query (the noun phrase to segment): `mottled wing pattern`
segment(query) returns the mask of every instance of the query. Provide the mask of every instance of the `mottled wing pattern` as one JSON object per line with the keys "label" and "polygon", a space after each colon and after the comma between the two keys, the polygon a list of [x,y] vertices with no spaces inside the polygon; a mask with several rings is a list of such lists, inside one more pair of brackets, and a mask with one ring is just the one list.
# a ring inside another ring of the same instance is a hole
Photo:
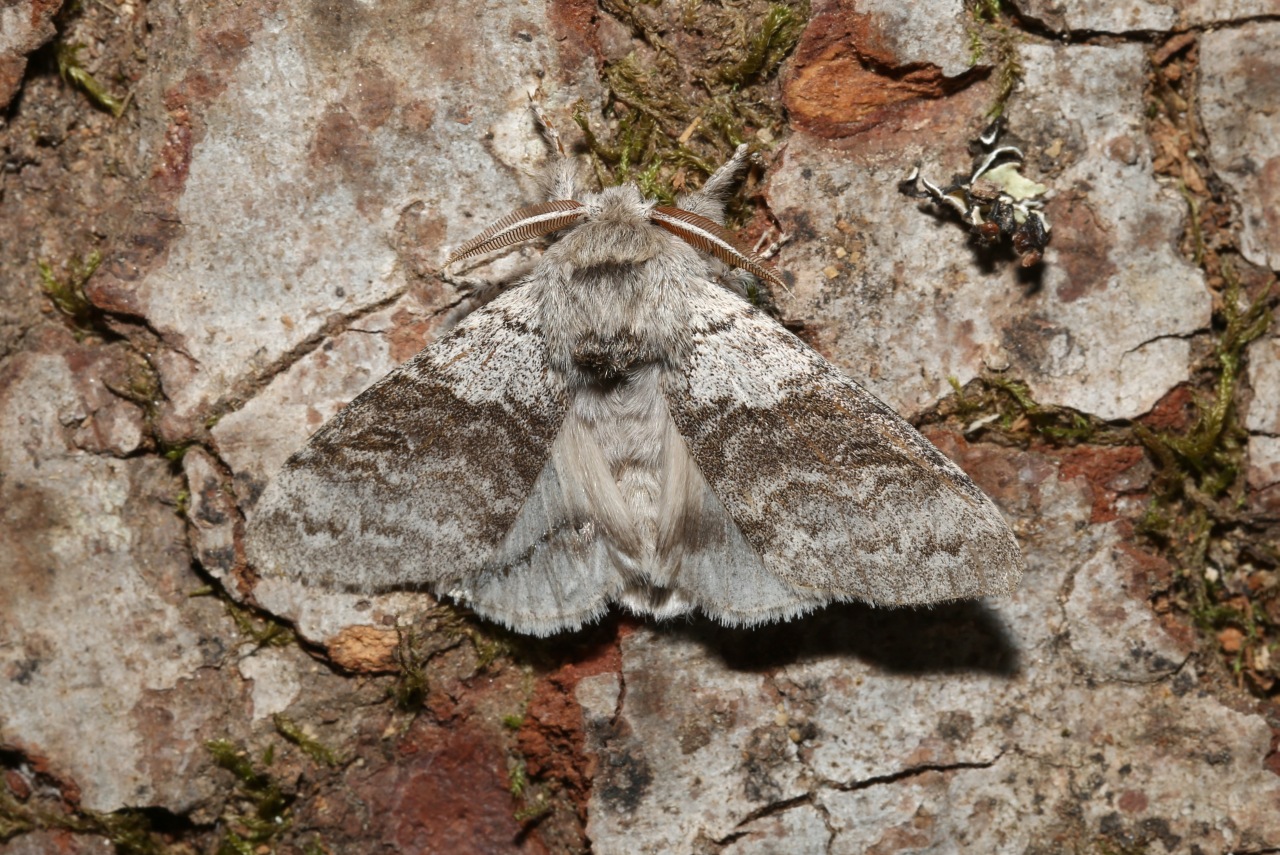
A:
{"label": "mottled wing pattern", "polygon": [[828,591],[833,599],[855,599],[878,604],[921,603],[1012,592],[1024,565],[1016,541],[991,500],[960,470],[908,424],[785,329],[733,295],[704,282],[691,283],[693,341],[682,372],[669,374],[667,394],[671,413],[703,475],[769,572],[804,592]]}
{"label": "mottled wing pattern", "polygon": [[452,580],[440,590],[465,600],[475,611],[519,631],[541,636],[572,628],[600,617],[625,585],[612,553],[613,544],[600,520],[609,515],[609,503],[621,501],[610,478],[591,475],[592,466],[584,470],[582,458],[593,453],[570,412],[552,448],[551,455],[502,543],[478,572]]}
{"label": "mottled wing pattern", "polygon": [[565,388],[548,367],[533,285],[524,285],[505,294],[469,316],[450,333],[357,397],[292,456],[258,502],[248,532],[248,558],[264,573],[280,573],[363,591],[448,582],[480,572],[507,537],[548,463],[567,405]]}
{"label": "mottled wing pattern", "polygon": [[658,614],[686,612],[696,607],[728,625],[749,626],[793,618],[834,599],[827,591],[800,589],[770,571],[705,479],[673,421],[664,411],[671,436],[666,444],[664,507],[657,547],[665,571],[660,591],[670,591],[672,602],[667,610],[654,608],[652,591],[628,590],[623,598],[634,611]]}

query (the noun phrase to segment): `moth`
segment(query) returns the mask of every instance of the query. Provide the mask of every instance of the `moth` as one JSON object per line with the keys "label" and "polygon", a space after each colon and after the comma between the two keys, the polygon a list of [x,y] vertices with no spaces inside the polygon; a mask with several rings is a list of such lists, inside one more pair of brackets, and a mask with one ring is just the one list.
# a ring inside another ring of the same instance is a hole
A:
{"label": "moth", "polygon": [[353,400],[289,459],[251,513],[246,555],[259,570],[357,592],[421,589],[463,601],[479,614],[525,634],[547,635],[599,619],[613,602],[658,619],[700,611],[728,626],[748,626],[793,618],[835,600],[899,606],[1011,593],[1023,571],[1022,553],[999,511],[970,478],[892,410],[719,280],[727,265],[782,286],[768,262],[740,245],[723,226],[726,200],[748,161],[746,146],[674,208],[655,204],[630,183],[591,193],[578,189],[575,164],[549,124],[541,120],[552,149],[548,200],[505,216],[455,252],[449,262],[560,231],[529,275]]}

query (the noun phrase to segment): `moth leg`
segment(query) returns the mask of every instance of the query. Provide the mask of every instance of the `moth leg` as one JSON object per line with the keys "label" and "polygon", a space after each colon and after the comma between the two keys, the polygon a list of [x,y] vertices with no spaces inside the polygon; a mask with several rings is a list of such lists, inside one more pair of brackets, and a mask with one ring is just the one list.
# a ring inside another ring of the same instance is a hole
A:
{"label": "moth leg", "polygon": [[578,176],[577,163],[568,153],[558,132],[541,106],[531,100],[531,107],[540,130],[550,150],[550,161],[547,167],[547,174],[544,180],[547,200],[552,201],[577,199],[578,189]]}
{"label": "moth leg", "polygon": [[701,189],[693,193],[683,194],[677,199],[678,208],[706,217],[723,226],[725,218],[725,206],[748,162],[750,157],[748,147],[745,144],[738,146],[733,156],[710,176]]}
{"label": "moth leg", "polygon": [[[486,279],[455,274],[445,268],[436,272],[436,277],[446,284],[451,286],[460,295],[465,298],[479,294],[485,294],[496,287],[493,283]],[[477,265],[483,262],[476,262]]]}
{"label": "moth leg", "polygon": [[760,257],[767,260],[773,258],[780,250],[786,244],[791,240],[792,235],[788,233],[780,233],[776,239],[773,237],[774,233],[772,228],[768,228],[759,238],[753,250]]}
{"label": "moth leg", "polygon": [[491,281],[483,278],[454,275],[443,269],[436,274],[439,279],[453,288],[458,295],[457,301],[446,313],[442,329],[450,329],[468,315],[487,304],[505,291],[507,283]]}

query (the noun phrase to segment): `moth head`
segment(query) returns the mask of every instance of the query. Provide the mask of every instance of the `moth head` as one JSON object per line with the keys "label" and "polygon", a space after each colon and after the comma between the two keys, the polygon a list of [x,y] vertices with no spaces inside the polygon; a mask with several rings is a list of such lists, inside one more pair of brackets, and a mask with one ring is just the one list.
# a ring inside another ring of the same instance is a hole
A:
{"label": "moth head", "polygon": [[645,199],[637,187],[631,183],[607,188],[596,194],[590,194],[585,201],[590,221],[605,224],[614,224],[639,228],[648,224],[652,203]]}
{"label": "moth head", "polygon": [[664,250],[665,232],[733,267],[743,269],[772,284],[787,289],[779,275],[763,258],[739,245],[734,235],[711,219],[679,208],[655,205],[644,197],[634,184],[608,188],[583,200],[561,200],[546,202],[520,209],[500,219],[457,249],[446,262],[447,266],[459,260],[575,226],[556,252],[580,266],[644,262],[661,255]]}
{"label": "moth head", "polygon": [[629,184],[606,188],[600,192],[585,195],[583,201],[586,211],[583,222],[559,240],[553,249],[555,256],[577,267],[591,267],[617,265],[639,265],[661,256],[668,251],[665,234],[654,227],[651,217],[652,202],[645,199],[636,186]]}

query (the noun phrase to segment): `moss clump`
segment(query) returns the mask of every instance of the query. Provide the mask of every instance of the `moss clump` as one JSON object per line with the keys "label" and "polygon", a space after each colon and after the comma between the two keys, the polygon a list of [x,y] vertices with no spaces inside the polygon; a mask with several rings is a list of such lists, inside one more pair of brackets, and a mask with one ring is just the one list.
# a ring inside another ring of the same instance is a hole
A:
{"label": "moss clump", "polygon": [[96,310],[85,294],[84,287],[99,267],[102,261],[100,253],[95,250],[85,258],[73,257],[67,262],[67,277],[58,279],[50,262],[42,260],[37,265],[41,280],[41,288],[57,310],[66,318],[76,332],[78,339],[92,332],[94,327]]}
{"label": "moss clump", "polygon": [[1105,445],[1135,444],[1125,429],[1067,407],[1042,404],[1034,400],[1026,383],[999,375],[989,375],[975,380],[963,388],[955,378],[947,378],[956,394],[939,406],[936,416],[926,418],[925,422],[954,417],[967,425],[966,434],[994,435],[1006,442],[1026,447],[1036,440],[1058,446],[1070,446],[1086,443]]}
{"label": "moss clump", "polygon": [[404,629],[398,628],[398,641],[393,657],[398,669],[397,677],[390,689],[390,695],[397,708],[403,712],[416,714],[425,704],[429,687],[425,666],[425,658],[420,655],[417,648],[417,633],[411,628]]}
{"label": "moss clump", "polygon": [[435,656],[468,642],[475,654],[475,668],[477,672],[484,670],[500,658],[512,654],[513,648],[512,635],[492,626],[477,626],[469,612],[446,603],[435,606],[413,626],[397,627],[398,641],[393,657],[398,667],[399,674],[390,691],[392,699],[401,711],[415,713],[421,709],[428,693],[427,665]]}
{"label": "moss clump", "polygon": [[332,750],[315,739],[309,736],[294,722],[282,714],[277,713],[272,716],[273,724],[280,735],[300,749],[315,762],[330,767],[340,766],[340,761]]}
{"label": "moss clump", "polygon": [[1182,434],[1158,433],[1137,425],[1137,435],[1152,452],[1160,466],[1162,479],[1161,492],[1170,499],[1191,495],[1214,499],[1222,498],[1232,487],[1244,488],[1240,482],[1247,434],[1236,418],[1235,400],[1245,347],[1269,329],[1272,318],[1270,287],[1246,306],[1241,307],[1242,293],[1239,280],[1229,268],[1224,269],[1227,285],[1223,292],[1219,317],[1221,330],[1216,338],[1212,356],[1205,369],[1215,377],[1212,396],[1197,402],[1197,417],[1189,430]]}
{"label": "moss clump", "polygon": [[539,789],[534,790],[528,778],[526,762],[522,757],[516,757],[511,763],[509,771],[509,788],[516,805],[513,816],[516,821],[522,823],[532,823],[550,813],[553,808],[553,804],[547,793]]}
{"label": "moss clump", "polygon": [[[1138,425],[1136,435],[1150,451],[1158,469],[1153,498],[1140,530],[1170,556],[1175,566],[1174,599],[1206,634],[1235,628],[1241,636],[1238,642],[1224,648],[1234,673],[1241,676],[1251,663],[1256,666],[1249,682],[1264,695],[1273,691],[1277,683],[1269,649],[1280,631],[1280,623],[1264,603],[1280,595],[1274,582],[1275,568],[1280,565],[1280,553],[1268,542],[1266,532],[1249,514],[1245,477],[1247,433],[1237,417],[1238,386],[1246,346],[1268,330],[1273,316],[1273,289],[1270,285],[1251,301],[1245,301],[1238,278],[1224,266],[1226,284],[1215,320],[1218,326],[1213,349],[1203,368],[1213,390],[1196,401],[1196,415],[1190,427],[1183,432],[1153,431]],[[1266,585],[1268,564],[1273,583]]]}
{"label": "moss clump", "polygon": [[80,64],[79,53],[85,46],[81,44],[71,44],[59,41],[55,47],[55,56],[59,74],[65,82],[83,92],[95,106],[107,111],[117,118],[123,114],[130,100],[128,96],[122,99],[113,95],[91,74]]}
{"label": "moss clump", "polygon": [[539,793],[536,798],[528,801],[514,811],[513,818],[519,823],[532,823],[550,813],[554,807],[551,801],[544,793]]}
{"label": "moss clump", "polygon": [[42,824],[33,810],[10,795],[6,788],[0,786],[0,842],[5,841],[40,827]]}
{"label": "moss clump", "polygon": [[1002,115],[1010,97],[1025,73],[1018,49],[1018,32],[1010,22],[1008,13],[1002,6],[1000,0],[970,0],[970,23],[967,29],[970,62],[974,65],[986,64],[992,67],[994,78],[997,84],[995,97],[987,113],[988,118],[994,119]]}
{"label": "moss clump", "polygon": [[645,44],[645,50],[606,63],[603,74],[608,96],[598,110],[580,102],[573,116],[582,132],[601,186],[633,181],[648,195],[669,204],[678,193],[695,188],[741,144],[750,140],[765,144],[783,130],[785,123],[775,79],[778,67],[795,47],[809,15],[808,2],[764,2],[748,0],[740,4],[695,4],[652,6],[618,0],[604,0],[603,9],[625,23]]}
{"label": "moss clump", "polygon": [[792,7],[776,4],[770,6],[754,35],[750,36],[741,50],[742,56],[737,62],[722,67],[716,74],[720,82],[736,87],[749,85],[774,73],[783,60],[794,48],[803,30],[805,20]]}
{"label": "moss clump", "polygon": [[115,848],[115,855],[165,855],[169,850],[154,830],[151,819],[143,811],[125,810],[99,817],[104,832]]}
{"label": "moss clump", "polygon": [[[297,637],[289,626],[269,614],[256,611],[237,603],[220,583],[202,586],[187,596],[211,596],[217,598],[223,605],[225,611],[235,624],[239,632],[257,647],[283,647],[297,642]],[[189,492],[187,498],[188,504],[190,497]]]}
{"label": "moss clump", "polygon": [[509,789],[512,796],[517,799],[522,798],[528,785],[527,770],[526,762],[521,758],[517,758],[512,763],[509,772]]}
{"label": "moss clump", "polygon": [[270,844],[290,827],[289,807],[291,800],[267,771],[274,761],[274,747],[267,747],[256,764],[230,741],[222,739],[209,741],[205,745],[216,765],[232,774],[236,783],[232,804],[222,818],[225,830],[215,849],[216,855],[254,855]]}
{"label": "moss clump", "polygon": [[442,652],[459,646],[465,637],[465,617],[457,610],[445,604],[440,604],[430,610],[420,623],[431,631],[421,633],[416,625],[397,626],[398,643],[392,656],[398,668],[397,677],[390,690],[390,694],[397,708],[403,712],[416,714],[426,701],[429,688],[427,665],[432,658]]}
{"label": "moss clump", "polygon": [[0,843],[33,831],[44,829],[103,837],[110,841],[117,855],[163,855],[168,850],[163,837],[155,828],[151,816],[144,810],[126,809],[111,813],[100,813],[89,811],[69,811],[60,803],[42,803],[38,797],[33,797],[28,801],[18,801],[4,786],[0,785]]}
{"label": "moss clump", "polygon": [[296,636],[289,626],[271,616],[253,611],[237,604],[228,596],[223,600],[225,610],[235,623],[239,631],[258,647],[282,647],[296,643]]}

